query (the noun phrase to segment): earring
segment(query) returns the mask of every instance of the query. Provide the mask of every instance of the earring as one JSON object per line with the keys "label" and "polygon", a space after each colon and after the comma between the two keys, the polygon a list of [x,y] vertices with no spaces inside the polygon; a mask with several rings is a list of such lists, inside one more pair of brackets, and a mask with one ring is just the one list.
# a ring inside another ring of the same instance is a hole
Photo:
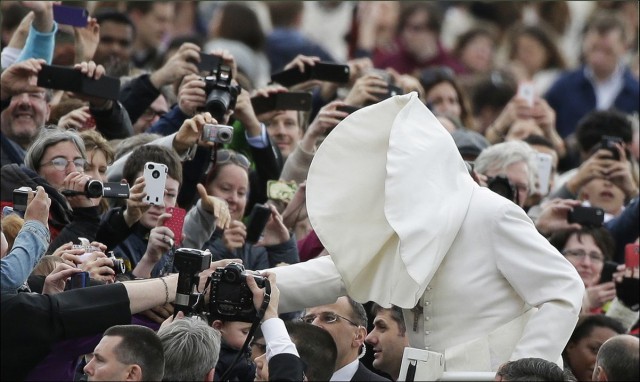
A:
{"label": "earring", "polygon": [[364,342],[362,345],[362,350],[358,357],[360,359],[361,359],[365,356],[366,352],[366,345]]}

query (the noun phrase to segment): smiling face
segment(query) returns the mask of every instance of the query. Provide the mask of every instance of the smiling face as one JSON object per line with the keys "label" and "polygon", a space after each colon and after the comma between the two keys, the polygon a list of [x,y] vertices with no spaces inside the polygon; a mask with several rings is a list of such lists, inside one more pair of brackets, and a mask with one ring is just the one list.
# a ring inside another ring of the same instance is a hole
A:
{"label": "smiling face", "polygon": [[367,336],[365,342],[369,344],[373,347],[374,355],[373,367],[384,372],[397,379],[399,375],[403,352],[405,347],[409,346],[409,340],[405,333],[403,333],[399,325],[393,318],[389,309],[380,309],[377,314],[374,320],[374,328]]}
{"label": "smiling face", "polygon": [[207,194],[218,197],[223,199],[227,202],[232,219],[237,220],[241,220],[244,214],[249,190],[249,182],[247,170],[240,166],[230,163],[222,166],[216,178],[207,185]]}
{"label": "smiling face", "polygon": [[31,144],[49,117],[50,112],[50,108],[45,96],[45,92],[36,92],[32,93],[23,93],[12,97],[9,106],[1,113],[1,129],[2,133],[25,149]]}
{"label": "smiling face", "polygon": [[594,178],[582,187],[579,193],[579,198],[582,200],[587,200],[592,206],[601,208],[606,212],[615,216],[621,212],[624,205],[625,195],[623,191],[617,186],[608,180],[601,178]]}
{"label": "smiling face", "polygon": [[295,149],[299,141],[302,139],[303,133],[298,122],[298,114],[296,111],[288,110],[279,113],[267,122],[267,130],[270,137],[280,150],[284,158],[287,158],[290,153]]}
{"label": "smiling face", "polygon": [[576,268],[586,287],[594,286],[598,284],[604,263],[605,256],[597,245],[594,239],[591,235],[585,234],[578,236],[578,234],[573,234],[568,239],[562,252],[567,259]]}

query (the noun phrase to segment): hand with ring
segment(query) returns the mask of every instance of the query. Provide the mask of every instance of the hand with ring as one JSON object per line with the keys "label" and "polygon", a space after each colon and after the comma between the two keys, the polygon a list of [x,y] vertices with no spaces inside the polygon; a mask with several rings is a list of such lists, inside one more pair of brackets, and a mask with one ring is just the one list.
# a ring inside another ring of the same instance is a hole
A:
{"label": "hand with ring", "polygon": [[170,250],[174,244],[174,234],[169,228],[163,225],[164,222],[171,217],[171,214],[163,213],[158,219],[156,227],[151,230],[149,234],[149,238],[146,251],[141,259],[132,272],[135,277],[148,278],[151,276],[151,272],[157,263],[161,260],[162,256]]}

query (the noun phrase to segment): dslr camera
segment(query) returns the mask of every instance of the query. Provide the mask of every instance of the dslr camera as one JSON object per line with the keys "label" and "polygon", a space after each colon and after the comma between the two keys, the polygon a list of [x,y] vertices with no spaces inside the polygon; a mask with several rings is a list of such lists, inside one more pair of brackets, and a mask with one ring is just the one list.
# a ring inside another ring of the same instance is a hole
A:
{"label": "dslr camera", "polygon": [[175,312],[182,311],[186,316],[192,312],[199,313],[199,308],[202,301],[202,293],[194,292],[194,288],[199,284],[199,274],[210,267],[211,261],[211,255],[209,252],[195,249],[181,248],[174,253],[173,267],[176,268],[179,274],[176,292],[175,307]]}
{"label": "dslr camera", "polygon": [[253,295],[246,282],[246,276],[251,275],[261,289],[266,286],[264,277],[247,272],[242,264],[232,262],[225,267],[217,268],[215,272],[210,276],[211,286],[209,313],[212,320],[218,319],[229,321],[254,322],[257,316],[257,312],[253,303]]}
{"label": "dslr camera", "polygon": [[218,64],[217,67],[213,68],[210,75],[200,78],[205,84],[206,101],[204,107],[198,110],[208,112],[218,121],[223,121],[225,113],[229,110],[235,108],[237,97],[241,90],[239,86],[232,86],[232,74],[231,67],[223,64]]}
{"label": "dslr camera", "polygon": [[518,196],[518,191],[516,186],[512,184],[510,180],[506,176],[502,175],[499,175],[488,179],[487,183],[487,187],[494,192],[512,201],[517,204],[519,203]]}

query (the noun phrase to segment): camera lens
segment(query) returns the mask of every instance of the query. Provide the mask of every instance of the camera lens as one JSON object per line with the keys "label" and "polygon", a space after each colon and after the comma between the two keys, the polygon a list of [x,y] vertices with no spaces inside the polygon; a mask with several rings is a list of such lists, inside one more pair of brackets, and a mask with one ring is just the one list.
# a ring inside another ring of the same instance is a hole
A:
{"label": "camera lens", "polygon": [[148,169],[154,169],[154,165],[152,164],[148,164]]}
{"label": "camera lens", "polygon": [[239,274],[233,270],[227,270],[224,274],[224,279],[226,282],[233,283],[237,282]]}
{"label": "camera lens", "polygon": [[158,170],[154,170],[152,173],[152,177],[155,179],[159,178],[160,176],[160,172]]}
{"label": "camera lens", "polygon": [[98,180],[91,180],[85,184],[85,193],[87,197],[92,198],[97,198],[103,196],[103,184]]}

